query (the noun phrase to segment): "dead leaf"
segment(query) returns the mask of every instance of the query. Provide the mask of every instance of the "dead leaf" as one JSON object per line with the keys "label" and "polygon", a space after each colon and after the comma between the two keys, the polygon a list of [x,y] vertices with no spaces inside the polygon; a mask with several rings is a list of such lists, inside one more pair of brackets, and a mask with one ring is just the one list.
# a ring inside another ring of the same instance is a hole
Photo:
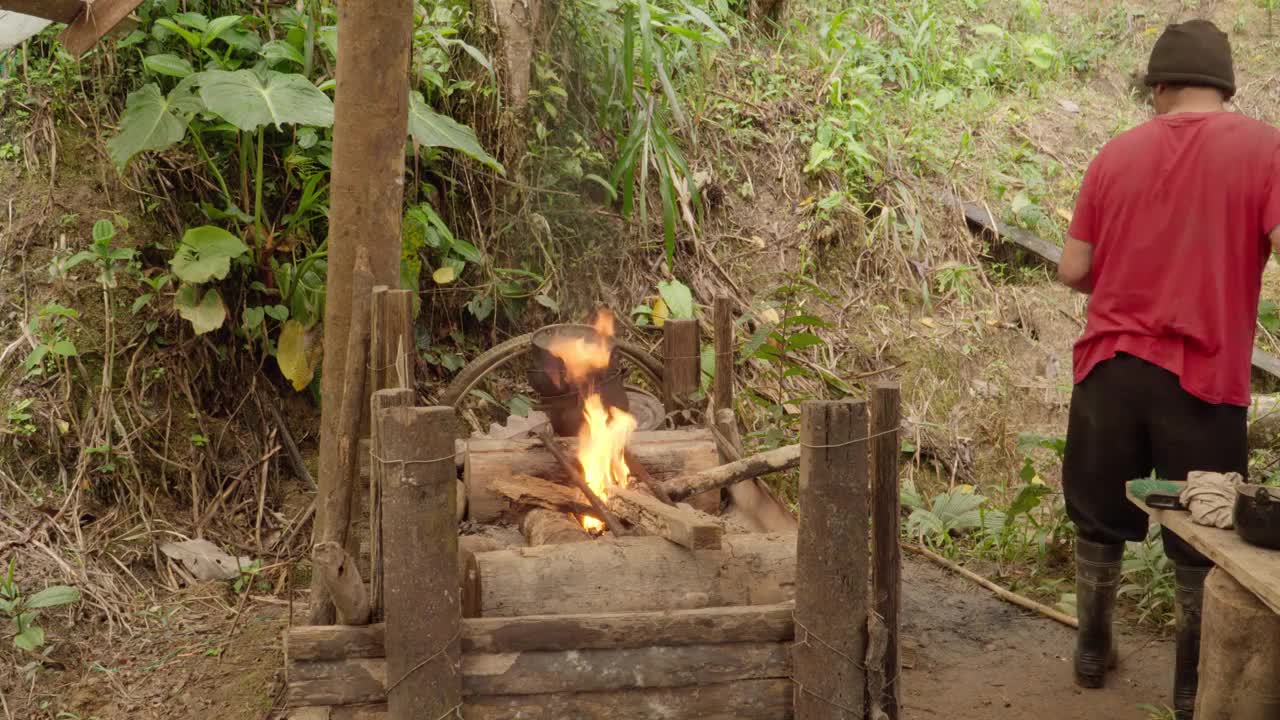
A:
{"label": "dead leaf", "polygon": [[1072,222],[1073,218],[1073,213],[1067,209],[1059,207],[1060,208],[1056,208],[1056,214],[1063,218],[1068,223]]}
{"label": "dead leaf", "polygon": [[1081,112],[1080,106],[1076,103],[1070,100],[1064,99],[1059,99],[1058,102],[1061,107],[1068,112],[1073,114],[1077,114]]}
{"label": "dead leaf", "polygon": [[234,557],[223,552],[216,546],[207,540],[197,539],[182,542],[162,544],[160,549],[166,556],[181,563],[184,568],[199,581],[222,581],[235,579],[241,574],[241,570],[249,567],[252,563],[251,557]]}
{"label": "dead leaf", "polygon": [[300,323],[292,319],[285,322],[278,339],[276,357],[277,363],[282,373],[291,383],[295,390],[301,391],[309,386],[314,376],[314,365],[311,361],[313,355],[308,352],[311,342],[310,335]]}
{"label": "dead leaf", "polygon": [[665,301],[660,297],[655,300],[652,307],[651,319],[655,327],[663,327],[666,321],[670,316],[670,311]]}

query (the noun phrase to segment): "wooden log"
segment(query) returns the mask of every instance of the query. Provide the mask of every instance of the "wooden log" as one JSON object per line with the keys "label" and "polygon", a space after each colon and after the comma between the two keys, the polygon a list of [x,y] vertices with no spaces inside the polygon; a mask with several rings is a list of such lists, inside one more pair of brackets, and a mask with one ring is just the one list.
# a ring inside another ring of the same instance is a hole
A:
{"label": "wooden log", "polygon": [[[741,680],[787,678],[792,672],[789,644],[785,643],[720,643],[678,646],[655,646],[625,649],[597,649],[464,655],[461,663],[463,693],[468,697],[494,695],[531,695],[699,686]],[[296,706],[338,705],[382,702],[387,695],[388,662],[380,659],[355,659],[294,663],[289,670],[288,703]],[[392,691],[390,704],[394,707],[397,688]]]}
{"label": "wooden log", "polygon": [[[568,475],[555,458],[537,439],[509,440],[469,439],[466,444],[464,477],[468,498],[468,513],[471,520],[483,523],[499,521],[509,509],[508,501],[491,487],[491,482],[521,474],[538,477],[565,485],[569,484]],[[719,466],[714,439],[707,429],[694,430],[637,432],[632,437],[628,450],[659,481]],[[566,439],[563,443],[570,455],[576,455],[578,439]]]}
{"label": "wooden log", "polygon": [[1196,720],[1273,720],[1280,717],[1280,694],[1275,687],[1280,674],[1280,617],[1220,567],[1210,572],[1205,584],[1201,636],[1200,676],[1195,715]]}
{"label": "wooden log", "polygon": [[784,534],[725,535],[721,550],[691,552],[658,537],[603,538],[591,543],[523,548],[476,554],[463,574],[463,593],[468,606],[479,608],[480,617],[509,617],[525,615],[644,611],[706,607],[775,604],[793,598],[795,536]]}
{"label": "wooden log", "polygon": [[[341,408],[336,425],[337,450],[332,465],[321,464],[319,468],[319,489],[314,535],[317,543],[332,542],[345,549],[353,556],[359,556],[359,545],[350,529],[352,521],[352,508],[358,493],[356,482],[358,471],[357,457],[360,404],[364,402],[365,376],[368,348],[368,305],[373,282],[368,250],[362,246],[357,249],[351,283],[352,314],[344,362],[346,370],[341,387],[343,392],[338,398]],[[334,620],[335,610],[320,574],[313,575],[310,615],[311,624],[330,624]]]}
{"label": "wooden log", "polygon": [[663,327],[664,404],[669,412],[681,409],[700,388],[700,364],[699,330],[697,321],[692,319],[683,320],[667,320]]}
{"label": "wooden log", "polygon": [[594,509],[580,490],[527,475],[519,474],[514,476],[495,478],[487,484],[492,490],[508,500],[509,504],[514,508],[529,506],[556,511],[560,513],[591,514]]}
{"label": "wooden log", "polygon": [[653,497],[637,491],[618,487],[609,496],[608,503],[611,510],[618,516],[651,535],[655,535],[692,550],[720,550],[724,528],[711,516],[693,509],[668,505]]}
{"label": "wooden log", "polygon": [[798,720],[862,720],[865,716],[866,671],[862,668],[866,652],[866,620],[868,616],[868,477],[867,415],[865,403],[809,401],[802,407],[800,495],[801,518],[797,541],[796,589],[795,710]]}
{"label": "wooden log", "polygon": [[705,492],[722,488],[767,474],[784,471],[797,467],[801,460],[801,445],[789,445],[753,455],[734,462],[683,475],[663,482],[671,499],[679,500]]}
{"label": "wooden log", "polygon": [[616,536],[624,535],[624,528],[598,495],[586,482],[579,462],[567,454],[549,424],[541,429],[539,437],[544,447],[550,451],[570,479],[572,484],[578,488],[591,504],[593,516],[603,522],[606,528]]}
{"label": "wooden log", "polygon": [[59,35],[59,39],[69,54],[78,57],[92,49],[101,39],[126,20],[130,14],[141,4],[142,0],[94,0],[90,6],[76,17]]}
{"label": "wooden log", "polygon": [[[713,414],[718,424],[720,420],[720,411],[725,410],[731,413],[734,406],[735,354],[734,322],[732,301],[726,297],[716,297],[713,303],[714,342],[715,348],[715,366],[713,404]],[[734,427],[736,431],[736,421]]]}
{"label": "wooden log", "polygon": [[[655,718],[671,718],[707,720],[788,720],[792,718],[791,682],[785,678],[739,681],[681,688],[612,691],[589,693],[560,693],[541,695],[469,697],[464,700],[463,716],[470,720],[651,720]],[[291,710],[290,720],[387,720],[386,705],[371,704],[330,707],[308,707]]]}
{"label": "wooden log", "polygon": [[[369,483],[370,523],[371,610],[374,619],[381,620],[384,616],[384,599],[385,575],[383,559],[382,492],[386,471],[381,459],[386,457],[386,448],[380,434],[380,427],[373,425],[367,455],[370,459]],[[371,417],[377,417],[384,411],[394,407],[411,407],[416,400],[414,391],[407,389],[377,389],[370,399]]]}
{"label": "wooden log", "polygon": [[542,545],[553,545],[591,541],[591,536],[574,516],[555,510],[536,508],[527,512],[521,522],[520,528],[529,546]]}
{"label": "wooden log", "polygon": [[882,383],[871,387],[870,457],[872,478],[873,578],[873,610],[883,624],[885,642],[882,666],[874,669],[881,673],[884,685],[879,698],[870,698],[873,704],[877,702],[886,720],[898,720],[900,713],[899,615],[901,604],[901,547],[899,466],[900,390],[896,384]]}
{"label": "wooden log", "polygon": [[319,575],[335,607],[337,624],[347,626],[359,626],[368,624],[370,617],[370,607],[368,595],[353,557],[340,546],[332,542],[323,542],[316,545],[313,550],[313,571]]}
{"label": "wooden log", "polygon": [[383,521],[387,670],[390,680],[386,692],[392,720],[437,720],[454,712],[461,705],[461,680],[458,670],[460,659],[461,609],[458,583],[453,580],[459,576],[458,536],[455,522],[454,415],[451,407],[385,409],[374,421],[388,461],[383,492]]}
{"label": "wooden log", "polygon": [[[535,651],[566,651],[578,649],[613,649],[746,642],[752,643],[787,642],[794,638],[793,606],[790,602],[777,605],[705,608],[689,610],[464,619],[461,642],[463,653],[505,653]],[[362,626],[296,626],[288,629],[285,636],[286,652],[291,663],[385,657],[385,624]]]}

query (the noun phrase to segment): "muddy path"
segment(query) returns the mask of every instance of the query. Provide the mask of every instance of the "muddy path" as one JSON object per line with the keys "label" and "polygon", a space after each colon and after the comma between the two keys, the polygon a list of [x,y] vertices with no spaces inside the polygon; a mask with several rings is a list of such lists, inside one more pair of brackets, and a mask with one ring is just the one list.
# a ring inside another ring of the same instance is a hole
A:
{"label": "muddy path", "polygon": [[1108,688],[1084,692],[1072,684],[1071,655],[1074,642],[1074,630],[1002,602],[971,583],[916,559],[906,558],[904,568],[903,643],[905,720],[944,718],[948,720],[1145,720],[1149,715],[1140,705],[1163,706],[1169,702],[1173,668],[1173,643],[1143,631],[1121,630],[1119,641],[1121,663]]}

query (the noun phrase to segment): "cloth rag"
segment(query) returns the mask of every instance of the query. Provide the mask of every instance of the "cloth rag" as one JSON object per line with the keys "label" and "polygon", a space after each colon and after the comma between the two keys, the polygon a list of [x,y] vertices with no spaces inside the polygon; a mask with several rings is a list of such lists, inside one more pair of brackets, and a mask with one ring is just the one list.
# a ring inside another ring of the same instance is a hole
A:
{"label": "cloth rag", "polygon": [[1180,502],[1189,509],[1193,522],[1205,526],[1230,530],[1233,526],[1233,510],[1236,498],[1236,487],[1244,482],[1242,475],[1235,472],[1225,473],[1194,471],[1188,474],[1187,483],[1180,495]]}

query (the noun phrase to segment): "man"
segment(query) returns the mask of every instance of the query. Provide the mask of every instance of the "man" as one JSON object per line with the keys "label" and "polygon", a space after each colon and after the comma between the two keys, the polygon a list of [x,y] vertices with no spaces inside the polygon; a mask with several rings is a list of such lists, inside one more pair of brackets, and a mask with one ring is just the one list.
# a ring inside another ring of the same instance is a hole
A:
{"label": "man", "polygon": [[[1162,478],[1182,479],[1192,470],[1248,473],[1247,408],[1250,402],[1250,367],[1262,272],[1272,248],[1280,249],[1280,131],[1225,109],[1235,90],[1230,44],[1225,34],[1205,20],[1169,26],[1151,53],[1146,82],[1152,89],[1156,118],[1108,142],[1086,172],[1059,269],[1060,281],[1090,296],[1086,329],[1074,349],[1075,388],[1072,396],[1063,479],[1068,513],[1077,526],[1077,596],[1079,627],[1075,660],[1076,682],[1083,687],[1100,688],[1115,659],[1111,622],[1125,541],[1143,540],[1148,528],[1146,515],[1125,500],[1125,482],[1155,473]],[[1176,536],[1165,531],[1165,550],[1175,566],[1177,618],[1174,706],[1179,720],[1192,718],[1198,678],[1200,607],[1209,561]]]}

